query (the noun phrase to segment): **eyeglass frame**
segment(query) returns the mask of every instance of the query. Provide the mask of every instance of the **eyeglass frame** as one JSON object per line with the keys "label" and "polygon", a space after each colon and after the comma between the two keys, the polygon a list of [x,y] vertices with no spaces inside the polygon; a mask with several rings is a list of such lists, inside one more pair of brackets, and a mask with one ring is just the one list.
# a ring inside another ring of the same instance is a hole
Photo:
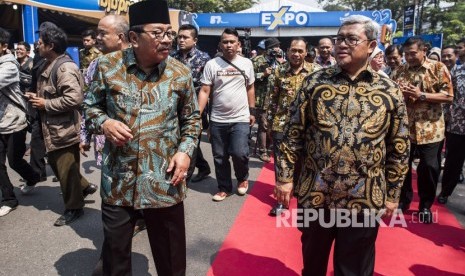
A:
{"label": "eyeglass frame", "polygon": [[[374,41],[374,39],[370,39],[360,40],[357,38],[357,40],[355,43],[351,43],[351,42],[347,40],[351,37],[353,38],[356,36],[347,36],[349,37],[344,36],[337,36],[333,38],[335,46],[336,45],[342,45],[340,44],[344,41],[345,44],[350,47],[355,47],[359,45],[364,42],[369,41]],[[343,40],[342,38],[343,37]]]}
{"label": "eyeglass frame", "polygon": [[169,30],[164,32],[159,30],[159,32],[154,30],[152,31],[147,31],[142,29],[134,32],[140,33],[144,33],[148,34],[151,38],[156,40],[159,41],[163,40],[165,36],[169,39],[174,41],[175,35],[173,30]]}

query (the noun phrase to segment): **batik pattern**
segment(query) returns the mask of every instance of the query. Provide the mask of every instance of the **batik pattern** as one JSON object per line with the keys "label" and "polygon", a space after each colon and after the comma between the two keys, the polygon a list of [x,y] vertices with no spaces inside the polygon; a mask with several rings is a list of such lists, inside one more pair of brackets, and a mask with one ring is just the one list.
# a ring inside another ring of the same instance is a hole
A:
{"label": "batik pattern", "polygon": [[[409,130],[411,142],[419,145],[433,143],[442,141],[445,137],[445,123],[442,105],[441,103],[435,103],[427,101],[422,101],[418,99],[408,98],[406,102],[409,121]],[[413,68],[406,63],[399,66],[395,71],[392,79],[398,83],[402,82],[412,84],[419,87],[422,92],[427,93],[442,93],[453,98],[453,89],[450,74],[446,66],[440,62],[433,61],[426,58],[420,67]]]}
{"label": "batik pattern", "polygon": [[[355,80],[352,80],[336,66],[317,71],[305,80],[297,99],[291,108],[291,115],[289,124],[285,131],[285,135],[277,155],[277,180],[288,183],[293,181],[294,166],[304,166],[294,191],[298,199],[298,203],[307,208],[344,208],[357,210],[368,209],[378,210],[384,207],[385,201],[398,202],[401,188],[408,166],[409,149],[407,113],[402,95],[396,84],[389,79],[381,76],[369,68],[361,72]],[[299,155],[303,155],[302,164],[296,164]]]}
{"label": "batik pattern", "polygon": [[323,69],[319,64],[304,62],[302,70],[297,74],[293,74],[289,63],[279,68],[275,74],[275,81],[272,92],[270,95],[269,104],[270,107],[267,111],[267,117],[271,124],[273,132],[284,132],[284,128],[289,120],[289,111],[291,104],[295,101],[297,94],[301,87],[305,77],[318,70]]}
{"label": "batik pattern", "polygon": [[118,147],[106,140],[103,152],[103,160],[101,186],[101,194],[104,202],[111,205],[132,206],[137,209],[169,207],[180,202],[185,198],[187,188],[184,182],[174,187],[170,182],[171,174],[166,173],[170,160],[177,152],[183,152],[191,156],[197,144],[197,138],[200,132],[200,117],[197,101],[189,68],[173,58],[169,57],[158,65],[151,74],[147,75],[137,66],[133,49],[129,48],[100,57],[99,61],[84,104],[87,130],[95,134],[101,134],[101,125],[109,118],[124,122],[131,130],[133,137],[126,145]]}
{"label": "batik pattern", "polygon": [[454,92],[454,98],[453,103],[449,106],[450,119],[449,123],[447,127],[447,131],[451,133],[461,135],[465,135],[465,65],[459,65],[453,72],[452,76]]}
{"label": "batik pattern", "polygon": [[191,73],[196,91],[198,93],[201,87],[201,82],[200,82],[203,72],[206,63],[210,60],[210,56],[205,52],[201,51],[194,47],[187,55],[185,59],[181,51],[177,51],[171,56],[178,60],[191,69]]}

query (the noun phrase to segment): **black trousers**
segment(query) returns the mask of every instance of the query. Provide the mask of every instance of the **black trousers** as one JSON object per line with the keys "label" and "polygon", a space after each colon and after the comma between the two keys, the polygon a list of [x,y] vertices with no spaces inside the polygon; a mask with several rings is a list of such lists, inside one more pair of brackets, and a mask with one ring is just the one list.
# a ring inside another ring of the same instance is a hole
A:
{"label": "black trousers", "polygon": [[441,142],[435,142],[437,143],[423,144],[424,145],[411,144],[411,148],[409,162],[409,170],[405,179],[401,190],[400,201],[405,204],[409,204],[413,199],[412,176],[412,162],[414,158],[414,152],[416,151],[419,157],[420,161],[417,168],[418,189],[418,193],[420,200],[419,209],[427,208],[431,208],[435,198],[438,180],[440,172],[440,164],[438,161],[438,151],[440,151]]}
{"label": "black trousers", "polygon": [[446,160],[442,180],[442,188],[441,195],[446,196],[450,196],[453,192],[456,186],[463,168],[464,163],[465,159],[465,135],[454,134],[446,132],[446,149],[447,147]]}
{"label": "black trousers", "polygon": [[[184,214],[184,206],[182,202],[180,204],[165,208],[159,208],[143,209],[143,216],[146,223],[148,236],[158,276],[180,276],[186,274],[186,244]],[[140,212],[130,207],[115,206],[102,203],[102,218],[104,230],[104,241],[102,250],[103,268],[103,275],[132,275],[131,254],[132,240],[135,223],[140,217]]]}
{"label": "black trousers", "polygon": [[198,168],[198,173],[205,172],[211,172],[210,166],[206,160],[203,156],[202,149],[201,151],[200,145],[202,133],[202,131],[199,136],[197,147],[194,151],[192,157],[189,168],[187,172],[188,174],[186,178],[188,182],[192,176],[196,167]]}
{"label": "black trousers", "polygon": [[[303,259],[304,267],[302,271],[302,276],[326,276],[329,256],[333,242],[334,240],[334,253],[333,257],[334,271],[334,276],[364,276],[373,275],[374,271],[375,257],[375,242],[377,237],[379,226],[377,222],[374,227],[340,227],[334,226],[327,228],[321,226],[318,220],[309,222],[308,227],[299,228],[302,234],[301,238]],[[325,210],[324,214],[325,222],[330,222],[329,211]],[[364,221],[360,217],[358,221]]]}
{"label": "black trousers", "polygon": [[30,164],[36,173],[40,174],[40,177],[46,177],[46,165],[45,160],[46,150],[43,135],[40,116],[38,114],[33,118],[31,127],[32,128],[30,146],[31,150],[30,157]]}
{"label": "black trousers", "polygon": [[8,157],[9,165],[15,171],[24,179],[28,185],[35,185],[39,180],[39,176],[23,158],[26,148],[25,142],[27,130],[26,129],[10,134],[0,134],[0,188],[3,198],[1,204],[11,207],[15,207],[19,204],[14,193],[14,188],[8,176],[6,164],[6,157]]}

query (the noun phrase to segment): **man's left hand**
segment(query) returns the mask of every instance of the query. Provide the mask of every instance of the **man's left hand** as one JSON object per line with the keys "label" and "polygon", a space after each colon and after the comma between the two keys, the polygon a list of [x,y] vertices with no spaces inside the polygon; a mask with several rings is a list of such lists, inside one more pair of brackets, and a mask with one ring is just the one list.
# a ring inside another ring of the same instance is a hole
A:
{"label": "man's left hand", "polygon": [[38,97],[34,95],[33,95],[29,98],[29,102],[31,102],[32,106],[37,109],[40,110],[45,110],[45,99],[40,97]]}
{"label": "man's left hand", "polygon": [[250,116],[250,125],[251,127],[255,124],[256,118],[255,120],[255,116],[251,115]]}
{"label": "man's left hand", "polygon": [[405,93],[408,96],[414,99],[418,99],[420,97],[421,93],[420,87],[410,84],[408,85],[407,85],[403,91],[405,96]]}
{"label": "man's left hand", "polygon": [[282,204],[287,208],[289,207],[289,203],[292,196],[293,184],[292,182],[285,183],[277,181],[274,190],[274,194],[278,202]]}
{"label": "man's left hand", "polygon": [[168,174],[172,173],[172,176],[171,183],[174,187],[180,183],[185,180],[187,176],[187,172],[189,168],[190,162],[190,158],[187,154],[182,152],[177,152],[173,157],[170,162],[167,172]]}

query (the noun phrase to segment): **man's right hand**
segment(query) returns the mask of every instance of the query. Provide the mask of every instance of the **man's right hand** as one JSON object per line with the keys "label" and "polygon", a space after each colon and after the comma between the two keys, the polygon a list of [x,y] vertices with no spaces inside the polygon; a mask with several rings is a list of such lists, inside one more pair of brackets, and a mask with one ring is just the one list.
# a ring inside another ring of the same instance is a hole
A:
{"label": "man's right hand", "polygon": [[270,67],[268,67],[264,70],[263,75],[265,77],[267,77],[272,74],[272,68]]}
{"label": "man's right hand", "polygon": [[282,204],[287,208],[289,207],[289,203],[292,196],[293,184],[292,182],[285,183],[277,181],[276,184],[274,191],[274,194],[278,202]]}
{"label": "man's right hand", "polygon": [[106,138],[107,139],[117,146],[122,146],[132,139],[133,137],[131,130],[128,126],[121,122],[113,119],[107,119],[102,125],[103,132]]}

